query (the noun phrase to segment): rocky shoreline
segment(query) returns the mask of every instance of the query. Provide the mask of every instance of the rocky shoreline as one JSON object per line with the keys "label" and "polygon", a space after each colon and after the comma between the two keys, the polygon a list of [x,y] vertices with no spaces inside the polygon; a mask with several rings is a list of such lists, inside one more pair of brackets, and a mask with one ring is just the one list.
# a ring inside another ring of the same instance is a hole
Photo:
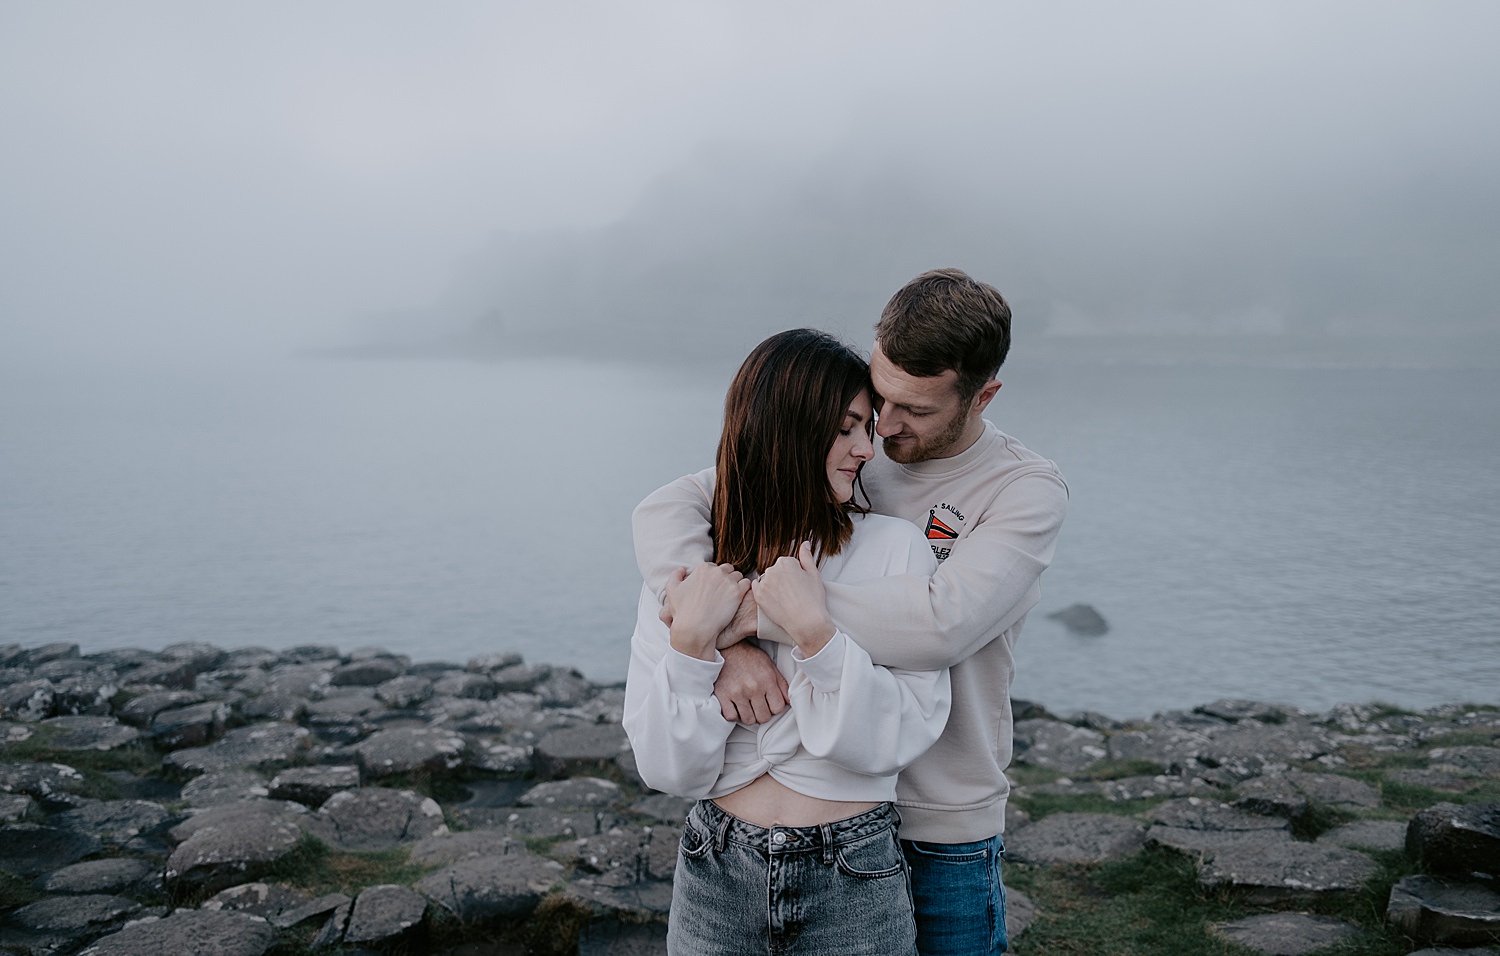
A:
{"label": "rocky shoreline", "polygon": [[[642,787],[620,721],[624,688],[502,653],[463,664],[417,663],[377,648],[342,653],[332,646],[229,650],[193,643],[82,655],[75,644],[0,649],[0,951],[26,954],[278,956],[323,952],[429,952],[453,955],[661,953],[679,827],[687,802]],[[1410,862],[1388,891],[1384,931],[1419,948],[1500,945],[1500,708],[1457,705],[1420,713],[1345,704],[1318,715],[1257,702],[1224,701],[1127,723],[1087,713],[1060,718],[1017,701],[1015,781],[1006,834],[1008,875],[1092,865],[1165,851],[1192,860],[1202,892],[1227,895],[1258,911],[1213,927],[1221,938],[1262,953],[1303,953],[1361,932],[1349,922],[1310,912],[1322,900],[1366,889],[1399,858]],[[1047,901],[1013,890],[1010,925],[1024,952],[1029,924],[1046,927]]]}

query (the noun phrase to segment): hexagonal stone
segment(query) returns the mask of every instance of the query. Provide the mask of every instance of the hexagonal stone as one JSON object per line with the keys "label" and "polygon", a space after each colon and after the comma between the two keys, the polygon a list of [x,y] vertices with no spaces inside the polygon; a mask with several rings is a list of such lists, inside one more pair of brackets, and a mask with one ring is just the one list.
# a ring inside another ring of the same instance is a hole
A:
{"label": "hexagonal stone", "polygon": [[224,733],[230,714],[230,705],[221,701],[199,703],[160,711],[151,719],[150,732],[155,744],[162,749],[173,749],[206,745],[219,737]]}
{"label": "hexagonal stone", "polygon": [[1269,956],[1299,956],[1310,951],[1333,945],[1358,935],[1359,931],[1354,925],[1329,917],[1292,913],[1270,913],[1212,925],[1211,930],[1215,935]]}
{"label": "hexagonal stone", "polygon": [[140,859],[116,857],[75,863],[38,878],[35,885],[40,892],[60,894],[107,894],[122,893],[137,885],[155,871],[155,867]]}
{"label": "hexagonal stone", "polygon": [[1479,872],[1495,874],[1500,871],[1500,803],[1458,805],[1449,803],[1438,803],[1414,815],[1408,827],[1405,844],[1408,853],[1423,863],[1424,868],[1434,872],[1464,874]]}
{"label": "hexagonal stone", "polygon": [[1299,819],[1315,805],[1340,809],[1364,809],[1380,806],[1380,795],[1376,789],[1360,781],[1339,775],[1288,771],[1283,773],[1261,776],[1245,781],[1236,788],[1240,796],[1236,805],[1251,812]]}
{"label": "hexagonal stone", "polygon": [[531,806],[552,809],[600,809],[617,805],[623,798],[623,792],[619,786],[610,781],[591,777],[580,777],[569,780],[557,781],[540,784],[525,792],[517,801],[518,806],[525,807]]}
{"label": "hexagonal stone", "polygon": [[1220,849],[1200,867],[1199,883],[1208,888],[1228,887],[1243,895],[1250,903],[1272,905],[1290,901],[1310,901],[1326,895],[1357,890],[1378,872],[1378,864],[1363,854],[1340,847],[1291,841],[1269,843],[1259,846],[1239,846]]}
{"label": "hexagonal stone", "polygon": [[1337,744],[1327,729],[1298,718],[1281,725],[1271,725],[1253,721],[1235,724],[1210,731],[1210,743],[1199,752],[1197,759],[1208,766],[1219,768],[1234,779],[1243,780],[1271,772],[1287,770],[1290,764],[1312,760],[1335,751]]}
{"label": "hexagonal stone", "polygon": [[445,866],[471,857],[503,855],[518,847],[524,848],[522,837],[502,830],[490,829],[480,829],[438,834],[424,839],[413,845],[410,852],[410,861],[424,865]]}
{"label": "hexagonal stone", "polygon": [[53,713],[56,696],[56,687],[51,681],[42,679],[25,681],[0,688],[0,714],[27,722],[40,721]]}
{"label": "hexagonal stone", "polygon": [[180,798],[191,807],[199,809],[239,802],[248,799],[268,796],[268,786],[264,777],[249,770],[237,769],[208,771],[183,785]]}
{"label": "hexagonal stone", "polygon": [[1249,814],[1212,801],[1189,798],[1170,801],[1152,811],[1153,824],[1146,836],[1148,844],[1166,847],[1199,859],[1211,858],[1218,852],[1238,847],[1263,847],[1291,841],[1291,824],[1286,819]]}
{"label": "hexagonal stone", "polygon": [[1033,719],[1015,723],[1016,763],[1050,768],[1066,772],[1079,772],[1108,756],[1104,735],[1096,731],[1053,720]]}
{"label": "hexagonal stone", "polygon": [[462,920],[469,922],[482,922],[525,916],[535,909],[541,898],[565,879],[565,869],[561,864],[517,848],[506,855],[465,859],[423,878],[416,886],[419,891]]}
{"label": "hexagonal stone", "polygon": [[375,692],[377,698],[392,708],[403,709],[414,707],[428,700],[433,695],[433,682],[426,678],[413,675],[405,675],[385,682],[377,686]]}
{"label": "hexagonal stone", "polygon": [[390,944],[407,936],[424,922],[428,899],[406,887],[395,885],[375,885],[362,890],[354,902],[342,937],[345,944]]}
{"label": "hexagonal stone", "polygon": [[1388,921],[1419,942],[1444,944],[1451,946],[1481,946],[1495,941],[1500,935],[1500,893],[1489,887],[1467,881],[1426,876],[1409,876],[1400,880],[1391,890],[1387,912]]}
{"label": "hexagonal stone", "polygon": [[269,795],[274,799],[294,801],[313,808],[319,807],[332,795],[340,791],[356,788],[360,785],[359,768],[352,765],[337,766],[314,766],[290,768],[279,773],[271,781]]}
{"label": "hexagonal stone", "polygon": [[0,870],[21,877],[31,877],[53,871],[100,851],[100,842],[91,836],[67,829],[29,824],[17,824],[0,828]]}
{"label": "hexagonal stone", "polygon": [[262,956],[275,943],[275,930],[266,922],[244,914],[220,911],[183,909],[163,919],[139,921],[97,941],[82,951],[79,956],[214,956]]}
{"label": "hexagonal stone", "polygon": [[1381,820],[1357,820],[1329,830],[1319,836],[1317,842],[1355,849],[1378,850],[1383,851],[1403,849],[1408,826],[1399,821]]}
{"label": "hexagonal stone", "polygon": [[204,696],[196,691],[172,690],[150,691],[133,698],[117,711],[120,720],[138,727],[148,727],[157,714],[163,711],[184,707],[204,702]]}
{"label": "hexagonal stone", "polygon": [[140,737],[139,731],[112,718],[91,716],[63,716],[41,721],[40,726],[50,732],[48,746],[54,750],[69,751],[109,751],[132,743]]}
{"label": "hexagonal stone", "polygon": [[161,805],[150,801],[134,800],[117,800],[94,803],[57,815],[53,821],[56,825],[94,836],[106,845],[123,846],[137,837],[158,830],[172,817]]}
{"label": "hexagonal stone", "polygon": [[200,909],[209,910],[223,910],[243,913],[273,922],[285,913],[305,906],[313,900],[308,892],[278,884],[259,882],[252,882],[233,886],[218,893],[204,902]]}
{"label": "hexagonal stone", "polygon": [[447,831],[441,808],[432,800],[409,791],[369,787],[334,794],[303,826],[307,831],[333,846],[347,850],[370,850],[387,849]]}
{"label": "hexagonal stone", "polygon": [[619,755],[629,749],[629,741],[622,726],[615,724],[593,724],[550,731],[535,744],[534,761],[536,772],[539,777],[556,779],[580,775],[596,774],[611,766]]}
{"label": "hexagonal stone", "polygon": [[82,774],[67,765],[55,763],[0,763],[0,792],[12,794],[24,794],[44,803],[60,803],[70,805],[77,803],[75,795],[85,787],[86,783]]}
{"label": "hexagonal stone", "polygon": [[549,853],[553,858],[574,867],[575,872],[591,874],[601,885],[620,886],[651,880],[669,880],[673,877],[681,833],[679,827],[618,827],[604,833],[555,844]]}
{"label": "hexagonal stone", "polygon": [[355,748],[362,768],[368,776],[380,777],[413,772],[446,772],[457,768],[463,762],[467,741],[461,734],[440,728],[399,728],[377,732]]}
{"label": "hexagonal stone", "polygon": [[576,670],[554,668],[550,674],[532,688],[532,692],[538,695],[545,706],[570,708],[580,706],[594,695],[594,685]]}
{"label": "hexagonal stone", "polygon": [[493,737],[482,736],[471,739],[465,763],[475,769],[504,774],[516,774],[525,773],[532,769],[534,757],[534,747],[527,745],[515,745]]}
{"label": "hexagonal stone", "polygon": [[227,732],[221,740],[203,747],[188,748],[170,753],[163,761],[164,765],[192,772],[246,768],[269,762],[290,762],[308,745],[310,733],[304,728],[283,724],[253,724]]}
{"label": "hexagonal stone", "polygon": [[48,898],[22,907],[9,914],[10,923],[32,932],[73,936],[79,936],[109,928],[140,908],[140,904],[123,897],[97,894]]}
{"label": "hexagonal stone", "polygon": [[399,677],[405,672],[406,663],[399,659],[391,657],[376,657],[366,660],[353,662],[334,668],[329,677],[329,682],[334,686],[360,686],[371,687]]}
{"label": "hexagonal stone", "polygon": [[546,665],[529,665],[519,663],[492,671],[489,676],[503,692],[530,691],[543,680],[550,676],[552,668]]}
{"label": "hexagonal stone", "polygon": [[632,811],[658,823],[681,825],[695,801],[662,793],[652,793],[639,800],[631,807]]}
{"label": "hexagonal stone", "polygon": [[568,810],[534,807],[481,807],[455,811],[455,817],[465,826],[478,829],[502,830],[517,835],[548,839],[596,834],[627,823],[623,817],[608,810],[575,809]]}
{"label": "hexagonal stone", "polygon": [[1134,853],[1144,844],[1145,828],[1128,818],[1108,814],[1058,813],[1027,826],[1007,841],[1005,858],[1030,863],[1091,863],[1122,859]]}
{"label": "hexagonal stone", "polygon": [[1403,785],[1456,793],[1461,793],[1475,788],[1481,784],[1477,778],[1439,769],[1428,769],[1409,768],[1390,771],[1385,774],[1385,780]]}
{"label": "hexagonal stone", "polygon": [[[251,811],[242,805],[216,808],[189,822],[194,827],[167,861],[165,877],[169,883],[203,892],[214,892],[241,883],[254,880],[270,871],[276,863],[294,851],[302,839],[302,832],[292,818],[276,810]],[[185,825],[174,830],[174,835],[184,832]]]}
{"label": "hexagonal stone", "polygon": [[453,672],[436,679],[432,685],[432,693],[437,696],[485,700],[494,699],[500,692],[500,687],[491,679],[481,674],[460,672]]}
{"label": "hexagonal stone", "polygon": [[1178,770],[1193,765],[1198,754],[1210,745],[1209,739],[1201,730],[1171,726],[1156,726],[1143,729],[1117,732],[1109,737],[1107,746],[1111,759],[1123,761],[1132,760],[1154,762],[1164,770]]}

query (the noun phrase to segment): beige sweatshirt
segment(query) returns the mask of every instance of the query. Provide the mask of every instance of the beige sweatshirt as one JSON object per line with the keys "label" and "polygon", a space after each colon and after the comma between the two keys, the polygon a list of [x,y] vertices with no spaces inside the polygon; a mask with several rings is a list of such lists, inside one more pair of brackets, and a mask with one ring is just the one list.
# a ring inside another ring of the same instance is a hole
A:
{"label": "beige sweatshirt", "polygon": [[[897,789],[902,839],[941,843],[975,842],[1002,832],[1009,785],[1004,773],[1012,754],[1012,714],[1009,692],[1014,676],[1013,651],[1027,613],[1040,599],[1039,577],[1050,562],[1067,504],[1067,488],[1056,466],[988,423],[977,443],[958,456],[900,466],[879,453],[864,469],[864,483],[876,511],[913,521],[924,533],[941,564],[931,579],[904,574],[855,584],[827,584],[829,612],[877,664],[921,671],[951,667],[952,707],[948,725],[935,745],[900,774]],[[713,469],[676,480],[648,496],[634,511],[633,524],[638,562],[646,583],[659,595],[673,569],[707,560],[712,553],[709,524]]]}

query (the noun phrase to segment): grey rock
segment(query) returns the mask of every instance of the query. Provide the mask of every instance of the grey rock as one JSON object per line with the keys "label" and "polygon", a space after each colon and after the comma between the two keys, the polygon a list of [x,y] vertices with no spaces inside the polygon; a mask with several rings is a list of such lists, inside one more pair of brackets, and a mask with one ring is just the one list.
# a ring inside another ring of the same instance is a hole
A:
{"label": "grey rock", "polygon": [[593,875],[597,884],[612,886],[620,886],[652,880],[669,880],[673,876],[681,833],[680,829],[668,827],[639,827],[616,828],[604,833],[558,843],[551,848],[549,855],[561,862],[572,866],[575,871]]}
{"label": "grey rock", "polygon": [[87,785],[84,776],[72,767],[57,763],[0,763],[0,792],[12,794],[25,794],[43,803],[74,805],[79,802],[76,796]]}
{"label": "grey rock", "polygon": [[0,870],[21,877],[32,877],[55,870],[98,852],[101,848],[98,840],[88,835],[65,829],[31,824],[16,824],[0,828]]}
{"label": "grey rock", "polygon": [[405,675],[382,683],[375,688],[376,698],[395,709],[407,709],[418,705],[430,699],[433,693],[433,682],[427,678],[413,675]]}
{"label": "grey rock", "polygon": [[27,722],[40,721],[53,713],[56,696],[56,687],[50,680],[27,680],[0,688],[0,715]]}
{"label": "grey rock", "polygon": [[594,692],[594,686],[576,670],[554,668],[550,674],[531,689],[537,695],[546,707],[577,707],[591,698]]}
{"label": "grey rock", "polygon": [[190,660],[165,660],[145,664],[130,671],[124,678],[126,686],[144,689],[155,688],[190,690],[194,688],[198,671]]}
{"label": "grey rock", "polygon": [[496,808],[482,807],[455,811],[455,816],[464,825],[472,828],[501,830],[521,836],[552,839],[602,833],[613,827],[625,825],[624,818],[613,812],[585,809],[569,810],[529,807]]}
{"label": "grey rock", "polygon": [[1273,704],[1241,699],[1223,699],[1194,708],[1195,713],[1204,714],[1231,722],[1251,720],[1269,724],[1281,724],[1287,720],[1289,710]]}
{"label": "grey rock", "polygon": [[1113,803],[1167,797],[1171,798],[1208,795],[1216,793],[1216,788],[1199,778],[1163,775],[1150,776],[1135,776],[1100,782],[1100,793]]}
{"label": "grey rock", "polygon": [[1312,760],[1335,751],[1336,745],[1327,729],[1303,720],[1289,720],[1286,724],[1270,725],[1254,721],[1230,725],[1210,732],[1210,743],[1199,752],[1197,759],[1208,766],[1221,769],[1234,779],[1243,780],[1271,772],[1288,770],[1291,764]]}
{"label": "grey rock", "polygon": [[527,745],[516,745],[491,737],[471,738],[466,758],[467,765],[475,769],[502,774],[514,774],[527,772],[532,768],[534,757],[534,747]]}
{"label": "grey rock", "polygon": [[268,923],[255,917],[233,912],[204,910],[179,910],[163,919],[137,922],[97,941],[81,952],[79,956],[239,956],[262,956],[275,943],[275,931]]}
{"label": "grey rock", "polygon": [[284,649],[280,654],[280,659],[283,663],[292,664],[301,664],[313,662],[337,661],[342,657],[337,647],[332,645],[320,645],[306,644]]}
{"label": "grey rock", "polygon": [[366,660],[353,662],[334,668],[329,676],[329,683],[335,686],[354,686],[373,687],[400,676],[405,672],[406,663],[399,659],[390,657],[376,657]]}
{"label": "grey rock", "polygon": [[218,893],[203,903],[200,909],[230,911],[242,913],[264,919],[273,923],[286,912],[306,906],[311,900],[310,894],[284,885],[261,882],[252,882],[233,886]]}
{"label": "grey rock", "polygon": [[1407,825],[1398,821],[1382,820],[1357,820],[1328,830],[1319,836],[1317,842],[1350,848],[1383,851],[1400,850],[1404,847]]}
{"label": "grey rock", "polygon": [[255,646],[234,649],[229,651],[220,666],[225,668],[238,669],[264,669],[273,666],[282,659],[280,654],[268,648]]}
{"label": "grey rock", "polygon": [[623,792],[619,786],[610,781],[591,777],[580,777],[567,780],[539,784],[524,793],[517,801],[518,806],[554,809],[600,809],[616,805],[623,799]]}
{"label": "grey rock", "polygon": [[1410,820],[1405,841],[1406,850],[1430,872],[1464,874],[1479,872],[1500,877],[1500,803],[1458,805],[1449,803],[1439,803],[1420,811]]}
{"label": "grey rock", "polygon": [[268,795],[268,785],[263,777],[249,770],[229,769],[206,772],[187,783],[182,787],[181,798],[191,807],[199,809],[239,802]]}
{"label": "grey rock", "polygon": [[528,665],[520,663],[492,671],[489,676],[503,692],[522,691],[530,691],[538,684],[550,675],[552,668],[546,665]]}
{"label": "grey rock", "polygon": [[242,819],[254,816],[295,823],[307,817],[307,809],[293,802],[271,800],[263,798],[251,798],[234,803],[226,803],[203,809],[180,821],[169,830],[172,841],[183,842],[203,828],[231,825]]}
{"label": "grey rock", "polygon": [[1132,760],[1151,761],[1167,771],[1179,771],[1194,766],[1198,754],[1210,746],[1210,739],[1200,730],[1168,726],[1118,732],[1109,737],[1107,747],[1110,758],[1117,760]]}
{"label": "grey rock", "polygon": [[1008,940],[1013,941],[1019,938],[1036,919],[1038,912],[1035,904],[1028,895],[1018,889],[1006,887],[1005,894],[1005,921]]}
{"label": "grey rock", "polygon": [[75,676],[55,681],[56,687],[53,712],[59,715],[83,715],[106,717],[112,712],[112,701],[120,689],[113,672],[100,672]]}
{"label": "grey rock", "polygon": [[302,831],[284,812],[251,810],[249,804],[214,808],[174,830],[175,836],[191,824],[191,831],[168,859],[164,876],[170,885],[188,887],[200,892],[214,892],[241,883],[258,879],[295,850],[302,839]]}
{"label": "grey rock", "polygon": [[271,923],[279,929],[286,929],[303,923],[312,919],[325,916],[352,902],[348,896],[335,892],[320,897],[297,906],[288,908],[275,915],[267,917]]}
{"label": "grey rock", "polygon": [[287,722],[301,720],[310,701],[306,695],[285,691],[270,690],[242,703],[240,709],[243,716],[248,720],[265,720]]}
{"label": "grey rock", "polygon": [[632,811],[658,823],[679,825],[684,822],[688,813],[695,801],[662,793],[652,793],[642,798],[631,807]]}
{"label": "grey rock", "polygon": [[422,839],[412,846],[409,859],[416,864],[435,866],[445,866],[471,857],[503,855],[525,845],[519,835],[496,829],[482,829],[439,834]]}
{"label": "grey rock", "polygon": [[0,796],[0,824],[22,822],[30,822],[41,816],[39,807],[31,797],[23,794],[5,794]]}
{"label": "grey rock", "polygon": [[335,793],[303,825],[307,831],[333,846],[347,850],[368,850],[387,849],[447,831],[441,808],[432,800],[409,791],[369,787]]}
{"label": "grey rock", "polygon": [[140,908],[140,904],[130,899],[111,895],[90,894],[49,898],[21,907],[10,914],[10,922],[26,930],[41,933],[55,933],[67,936],[79,936],[109,928]]}
{"label": "grey rock", "polygon": [[463,763],[467,742],[461,734],[439,728],[401,728],[377,732],[356,747],[360,766],[366,775],[377,778],[397,774],[418,772],[439,773],[454,770]]}
{"label": "grey rock", "polygon": [[268,684],[267,690],[271,692],[278,691],[306,697],[318,695],[328,688],[331,671],[337,666],[337,661],[321,661],[317,662],[279,665],[267,672]]}
{"label": "grey rock", "polygon": [[523,660],[522,655],[515,653],[492,653],[477,656],[469,660],[465,668],[467,672],[485,674],[522,664]]}
{"label": "grey rock", "polygon": [[1290,822],[1283,819],[1249,814],[1212,801],[1190,798],[1170,801],[1152,811],[1152,825],[1145,838],[1150,845],[1166,847],[1200,860],[1212,859],[1217,853],[1229,850],[1273,846],[1291,841]]}
{"label": "grey rock", "polygon": [[1500,780],[1500,747],[1472,746],[1436,748],[1428,754],[1429,766],[1436,769],[1446,770],[1463,775]]}
{"label": "grey rock", "polygon": [[387,711],[386,705],[377,699],[369,688],[357,687],[340,689],[321,700],[311,701],[304,708],[304,723],[322,739],[351,743],[375,731],[375,718]]}
{"label": "grey rock", "polygon": [[308,745],[309,731],[303,728],[284,724],[253,724],[227,732],[221,740],[203,747],[188,748],[170,753],[164,760],[164,765],[190,772],[199,772],[253,767],[260,764],[275,762],[290,762]]}
{"label": "grey rock", "polygon": [[35,733],[34,728],[26,724],[7,722],[0,722],[0,748],[11,746],[22,743],[30,739]]}
{"label": "grey rock", "polygon": [[550,731],[535,744],[534,758],[536,773],[541,778],[559,778],[600,773],[610,766],[619,755],[630,747],[624,728],[617,724],[591,724],[578,727]]}
{"label": "grey rock", "polygon": [[205,745],[217,739],[224,733],[230,714],[230,706],[224,702],[205,702],[161,711],[151,719],[151,735],[155,744],[162,749],[174,749]]}
{"label": "grey rock", "polygon": [[1269,913],[1211,925],[1211,932],[1218,936],[1267,956],[1296,956],[1354,938],[1360,932],[1354,925],[1329,917],[1292,913]]}
{"label": "grey rock", "polygon": [[395,885],[375,885],[362,890],[354,902],[343,936],[344,943],[386,944],[407,937],[424,922],[427,899],[407,887]]}
{"label": "grey rock", "polygon": [[62,716],[41,721],[40,726],[49,730],[48,746],[54,750],[69,751],[108,751],[133,743],[140,737],[139,731],[112,718],[92,716]]}
{"label": "grey rock", "polygon": [[1104,735],[1096,731],[1053,720],[1034,719],[1017,722],[1014,727],[1017,763],[1050,768],[1066,772],[1081,771],[1105,758],[1108,754]]}
{"label": "grey rock", "polygon": [[213,645],[203,642],[182,642],[169,645],[161,649],[159,656],[163,659],[187,663],[198,673],[211,670],[223,663],[228,656],[225,651]]}
{"label": "grey rock", "polygon": [[81,862],[63,867],[37,879],[35,886],[41,892],[59,894],[109,894],[125,892],[147,878],[155,869],[143,860],[120,857]]}
{"label": "grey rock", "polygon": [[483,674],[460,672],[452,672],[434,681],[432,685],[433,694],[442,696],[480,700],[492,700],[501,692],[500,685]]}
{"label": "grey rock", "polygon": [[1474,789],[1480,785],[1480,781],[1473,777],[1446,770],[1429,768],[1425,769],[1409,768],[1390,771],[1386,773],[1386,780],[1399,784],[1455,793],[1459,793]]}
{"label": "grey rock", "polygon": [[558,895],[574,907],[607,919],[621,917],[633,922],[649,919],[658,920],[667,914],[670,907],[672,886],[670,882],[654,880],[617,885],[585,875],[577,877],[563,887]]}
{"label": "grey rock", "polygon": [[1469,948],[1459,949],[1447,947],[1429,947],[1407,954],[1407,956],[1500,956],[1500,950],[1485,947],[1481,948]]}
{"label": "grey rock", "polygon": [[315,809],[319,807],[335,793],[360,786],[359,768],[352,765],[336,766],[314,766],[290,768],[279,773],[272,779],[269,788],[269,796],[274,799],[294,801]]}
{"label": "grey rock", "polygon": [[1047,618],[1058,621],[1072,633],[1084,636],[1100,636],[1108,632],[1109,626],[1101,614],[1089,604],[1076,603],[1061,610],[1047,614]]}
{"label": "grey rock", "polygon": [[120,720],[138,727],[148,727],[159,712],[204,702],[204,696],[196,691],[172,690],[149,691],[133,698],[117,711]]}
{"label": "grey rock", "polygon": [[1377,807],[1380,803],[1379,791],[1361,781],[1335,774],[1323,774],[1289,771],[1252,778],[1239,785],[1236,805],[1251,812],[1300,819],[1314,806],[1353,810]]}
{"label": "grey rock", "polygon": [[1378,872],[1378,866],[1366,855],[1341,847],[1285,841],[1264,844],[1227,847],[1217,851],[1200,868],[1199,883],[1208,888],[1230,887],[1252,904],[1269,905],[1295,901],[1309,901],[1328,895],[1356,890]]}
{"label": "grey rock", "polygon": [[481,922],[524,916],[533,911],[543,896],[564,880],[565,870],[561,864],[518,848],[503,856],[466,859],[427,876],[415,888],[451,913],[465,921]]}
{"label": "grey rock", "polygon": [[1409,936],[1424,944],[1436,943],[1457,946],[1480,946],[1500,940],[1500,893],[1489,887],[1474,883],[1429,876],[1407,876],[1392,887],[1387,910],[1387,920]]}
{"label": "grey rock", "polygon": [[1006,858],[1027,863],[1091,863],[1122,859],[1134,853],[1144,844],[1145,828],[1129,818],[1106,814],[1058,813],[1031,824],[1006,840]]}
{"label": "grey rock", "polygon": [[78,658],[80,654],[79,644],[70,642],[55,642],[34,648],[24,654],[25,665],[33,669],[47,663],[58,660]]}
{"label": "grey rock", "polygon": [[115,800],[89,804],[60,814],[52,819],[55,825],[93,836],[106,845],[119,847],[144,834],[148,834],[163,827],[172,818],[164,807],[154,802],[139,800]]}

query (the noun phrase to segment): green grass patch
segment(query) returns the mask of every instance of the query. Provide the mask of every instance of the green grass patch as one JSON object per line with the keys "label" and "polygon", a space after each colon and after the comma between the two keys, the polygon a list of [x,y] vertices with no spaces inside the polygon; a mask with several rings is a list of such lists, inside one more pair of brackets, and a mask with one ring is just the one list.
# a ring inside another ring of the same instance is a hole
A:
{"label": "green grass patch", "polygon": [[293,851],[275,864],[266,876],[267,880],[280,882],[306,890],[316,895],[340,892],[352,897],[365,887],[381,884],[410,885],[439,867],[411,863],[408,848],[365,852],[348,852],[336,850],[316,838],[305,837]]}
{"label": "green grass patch", "polygon": [[1064,775],[1052,769],[1028,765],[1021,765],[1013,764],[1005,769],[1005,775],[1012,784],[1017,787],[1029,787],[1052,783]]}
{"label": "green grass patch", "polygon": [[1423,742],[1422,748],[1425,753],[1434,749],[1470,746],[1492,747],[1496,745],[1497,734],[1493,731],[1455,731],[1428,740]]}
{"label": "green grass patch", "polygon": [[1107,760],[1090,766],[1083,776],[1093,780],[1116,780],[1131,777],[1146,776],[1153,777],[1163,774],[1166,769],[1156,762],[1142,759],[1129,759],[1127,760]]}

